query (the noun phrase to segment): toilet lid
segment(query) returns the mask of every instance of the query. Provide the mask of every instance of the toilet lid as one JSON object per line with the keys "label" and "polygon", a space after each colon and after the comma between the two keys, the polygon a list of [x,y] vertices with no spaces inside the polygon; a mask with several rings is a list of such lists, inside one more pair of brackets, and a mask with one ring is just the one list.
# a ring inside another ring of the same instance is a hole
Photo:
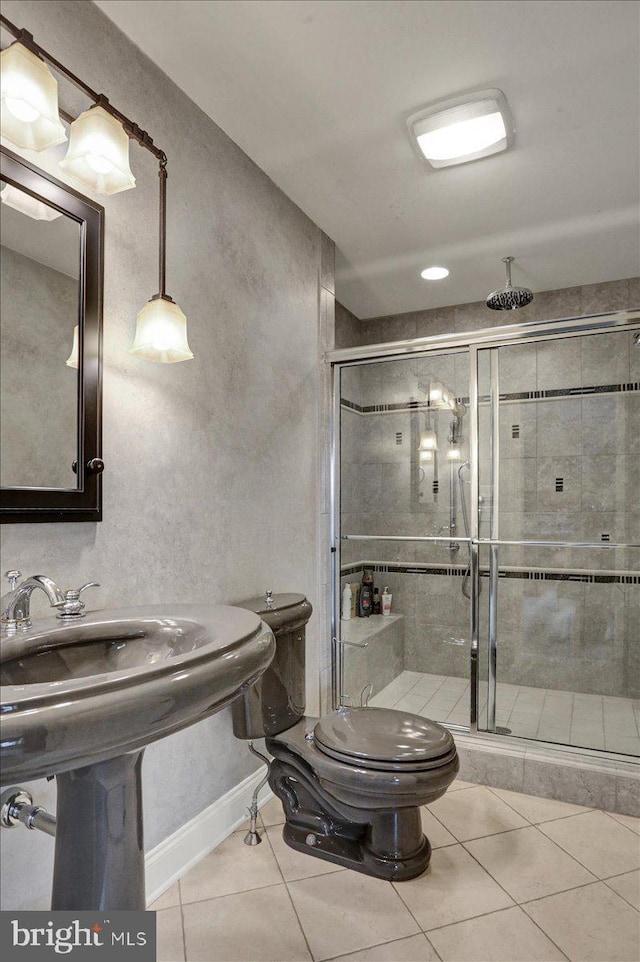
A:
{"label": "toilet lid", "polygon": [[412,771],[428,768],[439,762],[455,748],[453,737],[444,727],[426,718],[397,710],[378,708],[342,708],[322,719],[315,725],[314,736],[316,747],[325,754],[344,762],[378,769],[388,767]]}

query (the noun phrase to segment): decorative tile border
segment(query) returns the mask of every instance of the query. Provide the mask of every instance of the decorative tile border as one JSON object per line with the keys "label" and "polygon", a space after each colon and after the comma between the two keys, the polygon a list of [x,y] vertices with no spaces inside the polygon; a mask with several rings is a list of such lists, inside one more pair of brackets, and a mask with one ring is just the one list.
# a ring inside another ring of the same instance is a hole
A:
{"label": "decorative tile border", "polygon": [[[612,394],[634,392],[640,392],[640,382],[625,382],[625,383],[568,388],[506,393],[499,394],[500,402],[581,397],[603,394]],[[431,411],[435,413],[441,410],[445,413],[451,413],[445,409],[432,406],[426,401],[419,401],[411,400],[404,402],[362,406],[345,398],[341,398],[341,406],[361,414],[394,413],[421,411]],[[461,396],[455,399],[457,403],[469,404],[469,397]],[[479,397],[479,403],[489,403],[489,395]]]}
{"label": "decorative tile border", "polygon": [[[632,573],[590,572],[579,570],[551,569],[547,570],[512,567],[499,569],[499,578],[540,581],[567,581],[581,583],[601,583],[635,585],[640,585],[640,575]],[[421,564],[404,564],[396,561],[384,564],[361,562],[341,566],[341,577],[362,572],[366,570],[383,574],[390,573],[402,573],[424,575],[436,575],[454,577],[464,577],[467,572],[467,565],[453,565],[447,566],[427,563]],[[480,566],[480,577],[489,577],[488,567]]]}

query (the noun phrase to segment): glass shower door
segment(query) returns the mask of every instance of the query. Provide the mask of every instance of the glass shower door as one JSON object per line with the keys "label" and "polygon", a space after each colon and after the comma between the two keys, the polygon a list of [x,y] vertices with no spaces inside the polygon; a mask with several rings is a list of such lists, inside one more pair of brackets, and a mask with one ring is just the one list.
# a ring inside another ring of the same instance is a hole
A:
{"label": "glass shower door", "polygon": [[640,539],[638,506],[640,502],[640,350],[628,330],[541,339],[478,350],[478,492],[484,508],[480,528],[480,585],[489,602],[480,637],[480,663],[485,679],[479,728],[523,737],[630,754],[640,754],[639,720],[640,672]]}
{"label": "glass shower door", "polygon": [[[471,423],[469,396],[469,351],[465,349],[347,365],[339,367],[339,497],[338,580],[333,593],[341,608],[346,584],[354,598],[354,617],[344,620],[335,612],[338,703],[369,704],[408,710],[455,725],[468,726],[470,711],[470,522],[472,508],[469,466]],[[391,615],[355,616],[365,573],[372,578],[379,597],[387,587],[392,596]]]}

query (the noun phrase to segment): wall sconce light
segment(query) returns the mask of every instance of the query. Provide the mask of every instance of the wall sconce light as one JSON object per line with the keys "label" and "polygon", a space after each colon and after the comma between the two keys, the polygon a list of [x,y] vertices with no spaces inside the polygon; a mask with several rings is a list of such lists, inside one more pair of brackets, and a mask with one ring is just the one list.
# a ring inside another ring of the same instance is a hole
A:
{"label": "wall sconce light", "polygon": [[[165,153],[155,145],[149,134],[112,106],[105,96],[96,92],[35,42],[31,33],[14,25],[1,15],[0,22],[17,40],[2,53],[2,134],[18,147],[40,150],[68,139],[58,115],[71,124],[69,148],[60,165],[67,175],[97,193],[108,195],[135,187],[135,179],[129,165],[129,138],[133,139],[155,156],[159,163],[160,193],[159,244],[159,292],[138,312],[135,339],[130,352],[153,362],[173,363],[194,358],[187,341],[185,315],[166,292],[166,204],[167,158]],[[76,119],[58,109],[57,83],[48,67],[47,62],[93,101],[93,105]],[[73,350],[67,364],[72,367]]]}
{"label": "wall sconce light", "polygon": [[461,450],[457,447],[452,447],[447,450],[446,455],[446,460],[452,462],[456,462],[461,460]]}
{"label": "wall sconce light", "polygon": [[68,174],[83,185],[101,194],[109,195],[135,187],[136,182],[129,165],[129,138],[121,123],[107,112],[102,106],[97,105],[84,112],[71,124],[69,146],[66,156],[60,162],[60,167]]}
{"label": "wall sconce light", "polygon": [[434,462],[434,450],[419,450],[419,459],[420,463],[425,463]]}
{"label": "wall sconce light", "polygon": [[4,188],[0,191],[0,197],[3,204],[35,220],[47,221],[49,222],[61,216],[61,212],[56,210],[45,203],[30,195],[11,184],[6,184]]}
{"label": "wall sconce light", "polygon": [[57,83],[47,66],[39,56],[20,42],[15,42],[1,52],[1,78],[2,135],[17,147],[39,151],[66,141],[67,135],[59,117]]}
{"label": "wall sconce light", "polygon": [[77,369],[79,365],[79,325],[75,325],[73,335],[73,341],[71,353],[66,361],[66,366]]}

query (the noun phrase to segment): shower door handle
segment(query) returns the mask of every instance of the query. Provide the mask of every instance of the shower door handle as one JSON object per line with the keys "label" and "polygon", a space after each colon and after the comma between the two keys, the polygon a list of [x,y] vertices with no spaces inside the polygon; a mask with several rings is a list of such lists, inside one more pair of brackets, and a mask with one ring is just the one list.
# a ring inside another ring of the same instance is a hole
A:
{"label": "shower door handle", "polygon": [[360,643],[352,642],[344,640],[337,638],[333,638],[334,643],[345,646],[360,648],[364,648],[368,647],[369,642]]}

